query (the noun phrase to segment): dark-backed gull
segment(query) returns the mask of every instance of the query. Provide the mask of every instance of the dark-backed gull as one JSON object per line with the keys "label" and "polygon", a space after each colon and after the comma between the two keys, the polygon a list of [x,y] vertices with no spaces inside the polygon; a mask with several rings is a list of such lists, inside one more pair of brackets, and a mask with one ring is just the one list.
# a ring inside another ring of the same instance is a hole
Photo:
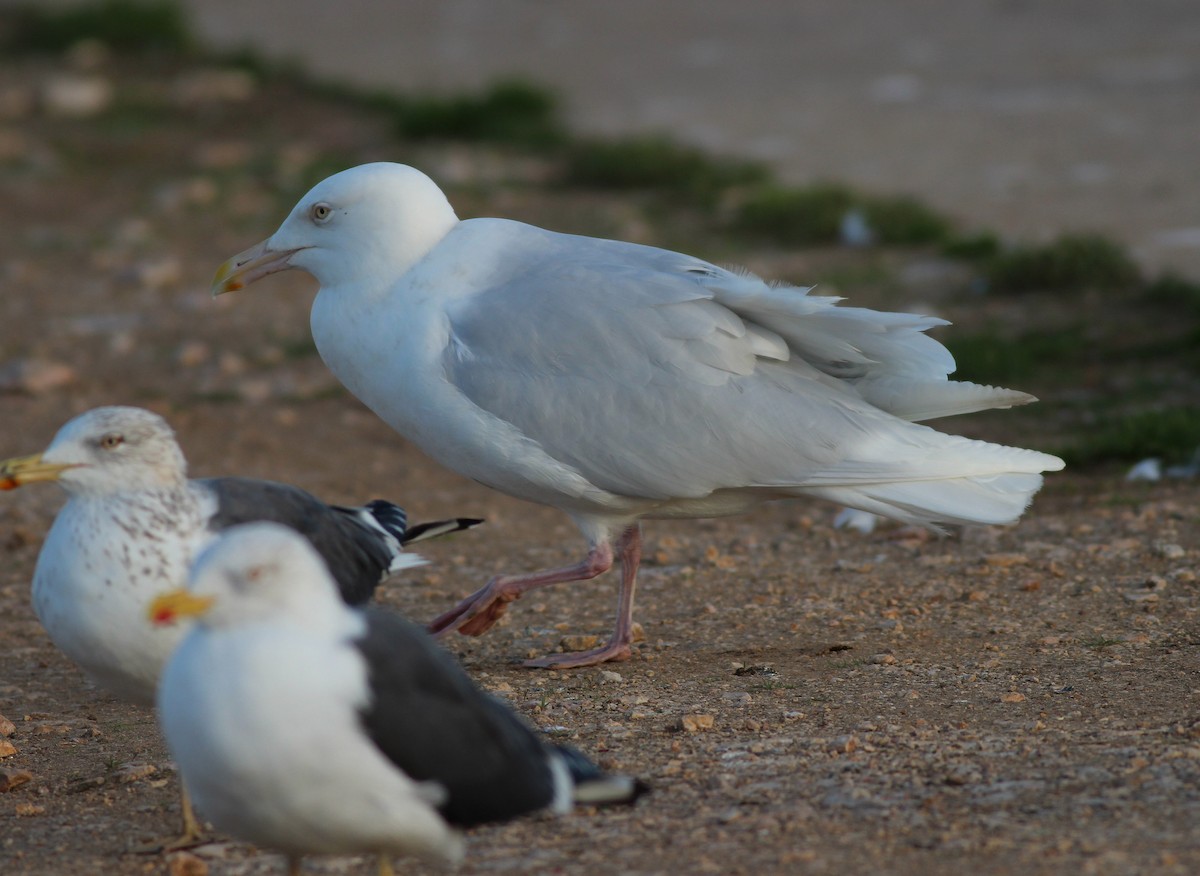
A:
{"label": "dark-backed gull", "polygon": [[296,874],[302,854],[378,853],[381,873],[391,873],[389,855],[410,854],[451,864],[464,854],[457,828],[504,820],[544,808],[564,813],[574,803],[631,803],[645,788],[630,777],[604,775],[577,751],[548,743],[495,698],[480,691],[452,658],[424,630],[383,609],[345,607],[318,553],[291,530],[271,523],[255,523],[231,528],[200,554],[188,587],[160,596],[148,612],[157,625],[192,616],[197,620],[163,671],[157,699],[164,736],[200,811],[223,831],[284,853]]}

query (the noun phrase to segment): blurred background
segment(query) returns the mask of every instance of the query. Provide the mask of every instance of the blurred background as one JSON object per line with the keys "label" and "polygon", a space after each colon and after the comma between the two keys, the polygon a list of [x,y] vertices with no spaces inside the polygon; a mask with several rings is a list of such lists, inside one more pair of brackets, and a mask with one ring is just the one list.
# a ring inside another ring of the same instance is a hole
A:
{"label": "blurred background", "polygon": [[1027,0],[802,0],[680,0],[559,3],[536,0],[353,0],[332,4],[303,0],[187,0],[198,33],[220,46],[252,45],[276,57],[294,57],[314,73],[366,85],[418,91],[475,89],[516,74],[551,90],[560,98],[573,131],[610,135],[658,130],[715,152],[768,161],[786,181],[839,180],[883,191],[916,194],[956,217],[1015,237],[1040,240],[1063,230],[1106,232],[1129,244],[1145,263],[1200,269],[1200,178],[1193,163],[1200,140],[1200,10],[1188,0],[1062,0],[1046,4]]}
{"label": "blurred background", "polygon": [[[166,242],[162,216],[182,210],[205,242],[227,238],[234,250],[270,230],[307,186],[331,172],[364,160],[400,160],[420,166],[447,188],[461,215],[504,215],[556,228],[667,246],[877,306],[937,312],[959,324],[943,335],[967,380],[1018,385],[1053,403],[987,421],[984,431],[1066,454],[1073,464],[1134,463],[1150,456],[1186,468],[1200,440],[1200,268],[1200,10],[1187,0],[1061,0],[1052,4],[1009,0],[807,0],[554,3],[537,0],[348,0],[334,5],[306,0],[92,0],[0,0],[5,80],[0,99],[0,155],[9,183],[33,197],[32,216],[55,214],[45,185],[101,165],[109,175],[68,185],[59,204],[96,185],[114,214],[105,264],[114,277],[199,294],[208,272],[188,262],[203,249]],[[8,276],[31,279],[41,268],[31,253],[81,232],[52,220],[25,224],[33,242],[8,265]],[[119,176],[138,181],[152,202],[124,209],[110,184]],[[275,325],[286,350],[307,350],[304,326]],[[198,376],[204,392],[240,394],[217,370]],[[212,359],[175,353],[204,371]]]}

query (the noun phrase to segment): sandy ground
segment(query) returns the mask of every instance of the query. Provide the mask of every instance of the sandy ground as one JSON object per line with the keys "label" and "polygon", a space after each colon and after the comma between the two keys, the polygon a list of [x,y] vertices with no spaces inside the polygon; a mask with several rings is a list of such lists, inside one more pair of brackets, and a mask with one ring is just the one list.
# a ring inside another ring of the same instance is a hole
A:
{"label": "sandy ground", "polygon": [[[637,613],[646,635],[633,660],[610,669],[560,673],[520,670],[517,660],[560,647],[564,635],[605,635],[615,603],[615,582],[603,580],[524,599],[488,637],[450,642],[473,674],[530,719],[618,769],[642,775],[655,789],[636,809],[521,822],[473,831],[463,873],[1195,873],[1200,863],[1200,705],[1197,696],[1200,535],[1195,481],[1126,486],[1114,472],[1055,475],[1020,525],[933,539],[889,526],[867,536],[832,529],[830,506],[797,502],[728,521],[652,524]],[[414,520],[464,513],[488,518],[487,526],[428,548],[433,565],[387,588],[382,600],[419,620],[433,616],[494,573],[575,560],[583,544],[557,513],[508,500],[433,466],[339,389],[307,346],[310,282],[289,275],[213,303],[205,290],[215,264],[270,232],[299,193],[297,167],[327,152],[361,161],[389,150],[376,122],[273,89],[231,102],[212,83],[197,92],[195,71],[110,68],[104,73],[161,108],[78,119],[32,109],[0,128],[9,233],[0,237],[0,342],[6,385],[0,396],[0,457],[38,451],[71,414],[105,403],[149,405],[170,417],[197,475],[237,473],[294,482],[339,503],[386,496],[406,504]],[[131,844],[172,831],[177,815],[176,778],[151,716],[94,691],[48,641],[30,610],[28,584],[45,529],[62,500],[52,487],[0,496],[0,713],[13,723],[0,771],[29,780],[0,795],[0,872],[6,874],[281,873],[281,859],[224,839],[172,861],[128,854]],[[520,190],[458,193],[474,210],[613,227],[626,208],[609,200]],[[1055,428],[1053,392],[1036,414],[976,417],[958,424],[970,433],[1040,444]],[[40,86],[60,71],[39,61],[6,66],[4,89]],[[996,313],[948,299],[944,304],[962,332]],[[373,873],[365,858],[308,862],[310,873]],[[763,266],[779,254],[745,252],[745,262]]]}

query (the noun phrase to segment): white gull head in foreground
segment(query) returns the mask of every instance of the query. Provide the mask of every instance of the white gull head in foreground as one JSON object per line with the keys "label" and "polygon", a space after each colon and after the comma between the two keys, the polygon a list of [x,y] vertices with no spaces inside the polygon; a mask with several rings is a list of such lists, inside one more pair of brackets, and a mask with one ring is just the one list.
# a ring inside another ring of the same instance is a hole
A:
{"label": "white gull head in foreground", "polygon": [[629,777],[604,775],[577,751],[549,744],[498,700],[477,689],[451,656],[420,628],[378,608],[361,611],[344,605],[325,566],[311,545],[290,529],[266,522],[231,527],[196,559],[189,587],[161,595],[148,610],[159,625],[189,616],[198,619],[163,671],[157,699],[166,742],[199,808],[220,830],[286,853],[295,874],[302,854],[379,853],[381,873],[391,873],[388,855],[409,853],[448,864],[462,858],[463,842],[455,828],[508,819],[544,808],[565,812],[575,803],[631,803],[646,788]]}
{"label": "white gull head in foreground", "polygon": [[213,292],[233,291],[276,271],[299,267],[321,283],[310,320],[320,356],[345,386],[394,428],[447,467],[510,495],[560,508],[576,522],[591,546],[585,560],[565,568],[498,578],[432,623],[432,631],[481,635],[525,592],[549,584],[596,577],[620,559],[622,579],[616,628],[610,642],[592,652],[543,658],[532,665],[565,668],[630,657],[634,590],[644,518],[705,517],[738,513],[764,501],[810,495],[915,524],[1001,524],[1016,521],[1042,483],[1041,472],[1061,469],[1063,461],[1043,453],[942,434],[915,421],[1034,401],[1023,392],[947,380],[956,365],[947,349],[924,333],[945,321],[923,316],[838,306],[838,299],[732,272],[684,254],[623,242],[561,234],[513,221],[488,218],[460,221],[437,185],[412,167],[378,162],[350,169],[324,180],[303,197],[273,236],[220,267]]}

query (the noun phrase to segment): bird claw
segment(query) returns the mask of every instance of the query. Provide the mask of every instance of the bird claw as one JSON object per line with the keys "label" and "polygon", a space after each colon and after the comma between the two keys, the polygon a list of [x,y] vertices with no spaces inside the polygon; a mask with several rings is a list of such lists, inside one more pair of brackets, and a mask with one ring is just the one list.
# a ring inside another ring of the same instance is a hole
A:
{"label": "bird claw", "polygon": [[522,665],[528,668],[557,669],[567,669],[587,667],[607,662],[621,662],[631,659],[633,652],[629,641],[611,641],[602,647],[590,650],[557,655],[551,655],[526,661]]}
{"label": "bird claw", "polygon": [[440,637],[454,631],[464,635],[477,636],[482,635],[501,619],[507,611],[508,603],[516,600],[521,594],[502,590],[494,587],[492,581],[485,587],[465,599],[452,609],[436,618],[428,624],[427,630],[436,636]]}
{"label": "bird claw", "polygon": [[458,631],[461,635],[480,636],[486,632],[506,614],[508,600],[497,600],[492,602],[459,626]]}
{"label": "bird claw", "polygon": [[201,833],[192,833],[188,832],[176,837],[162,838],[145,843],[133,845],[129,849],[129,853],[142,855],[163,854],[194,848],[211,842],[211,838]]}

